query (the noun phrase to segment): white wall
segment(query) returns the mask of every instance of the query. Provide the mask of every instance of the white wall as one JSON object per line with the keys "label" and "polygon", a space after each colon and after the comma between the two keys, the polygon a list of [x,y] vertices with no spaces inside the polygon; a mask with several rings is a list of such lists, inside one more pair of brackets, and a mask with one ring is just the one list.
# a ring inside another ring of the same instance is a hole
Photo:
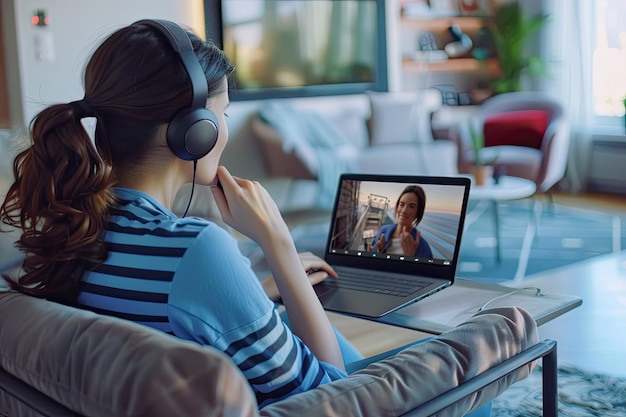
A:
{"label": "white wall", "polygon": [[[49,104],[70,101],[83,98],[82,71],[89,55],[102,38],[118,28],[143,18],[165,18],[191,27],[201,36],[205,31],[202,0],[109,0],[103,1],[67,0],[3,0],[3,14],[7,11],[14,13],[15,35],[17,46],[17,62],[13,62],[15,71],[9,73],[14,75],[9,81],[9,87],[19,91],[22,99],[21,110],[24,126],[27,126],[38,111]],[[45,9],[50,19],[50,24],[45,28],[34,26],[29,22],[35,9]],[[49,38],[52,48],[45,48],[52,58],[48,61],[37,59],[36,41]]]}

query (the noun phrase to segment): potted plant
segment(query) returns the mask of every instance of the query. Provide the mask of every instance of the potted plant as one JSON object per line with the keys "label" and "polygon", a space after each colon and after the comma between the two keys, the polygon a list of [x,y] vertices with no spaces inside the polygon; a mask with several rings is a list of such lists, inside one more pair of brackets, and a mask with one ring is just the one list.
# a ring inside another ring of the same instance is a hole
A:
{"label": "potted plant", "polygon": [[502,76],[496,80],[492,86],[494,93],[501,93],[517,91],[521,90],[521,78],[522,74],[533,77],[541,75],[544,71],[544,64],[542,58],[535,56],[525,56],[524,48],[529,37],[541,28],[549,15],[539,14],[529,17],[525,16],[519,3],[517,1],[502,5],[497,9],[493,21],[488,27],[496,48]]}
{"label": "potted plant", "polygon": [[474,164],[472,172],[476,185],[483,185],[486,183],[487,179],[493,176],[493,167],[491,164],[494,162],[495,158],[486,159],[481,156],[481,150],[483,149],[485,142],[484,134],[482,130],[477,130],[471,119],[468,123],[472,146],[474,153]]}

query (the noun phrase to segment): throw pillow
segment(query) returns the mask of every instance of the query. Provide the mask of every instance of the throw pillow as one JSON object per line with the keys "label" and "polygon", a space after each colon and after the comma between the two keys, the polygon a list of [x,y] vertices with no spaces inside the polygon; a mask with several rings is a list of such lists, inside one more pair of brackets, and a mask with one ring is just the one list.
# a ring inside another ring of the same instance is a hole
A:
{"label": "throw pillow", "polygon": [[484,123],[484,130],[485,146],[516,145],[540,149],[542,141],[550,119],[549,113],[541,110],[522,110],[491,115],[485,118]]}
{"label": "throw pillow", "polygon": [[409,92],[376,92],[370,91],[366,93],[369,98],[371,109],[371,115],[368,123],[370,134],[370,145],[374,146],[395,143],[428,143],[433,141],[431,126],[430,122],[432,113],[442,105],[441,93],[433,89],[428,89]]}

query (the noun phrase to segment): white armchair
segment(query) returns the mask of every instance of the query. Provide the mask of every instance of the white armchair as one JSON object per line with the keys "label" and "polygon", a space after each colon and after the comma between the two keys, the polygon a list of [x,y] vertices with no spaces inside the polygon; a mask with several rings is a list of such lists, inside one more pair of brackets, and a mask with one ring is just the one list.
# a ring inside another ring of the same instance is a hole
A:
{"label": "white armchair", "polygon": [[[504,167],[507,174],[528,179],[536,183],[537,191],[548,192],[565,174],[569,150],[570,138],[569,128],[563,106],[559,100],[545,93],[525,91],[501,94],[485,100],[478,110],[469,120],[477,130],[485,134],[485,146],[480,152],[481,159],[492,161],[493,165]],[[470,172],[470,168],[474,161],[474,152],[468,124],[461,123],[451,137],[459,144],[459,171]]]}

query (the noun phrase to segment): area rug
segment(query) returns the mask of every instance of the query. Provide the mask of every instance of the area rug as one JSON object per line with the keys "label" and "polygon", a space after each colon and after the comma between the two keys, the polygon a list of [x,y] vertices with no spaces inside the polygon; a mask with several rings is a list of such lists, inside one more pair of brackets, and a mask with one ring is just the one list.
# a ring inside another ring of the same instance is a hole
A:
{"label": "area rug", "polygon": [[[610,417],[626,417],[626,378],[619,378],[614,376],[592,373],[568,364],[560,364],[558,371],[558,401],[559,416],[566,417],[591,417],[595,416]],[[539,365],[527,378],[513,385],[493,401],[492,417],[525,417],[542,416],[542,381],[541,368]]]}
{"label": "area rug", "polygon": [[494,220],[493,205],[486,201],[474,202],[469,207],[461,249],[457,275],[462,278],[496,284],[520,278],[587,259],[591,257],[620,250],[626,247],[626,217],[591,210],[568,207],[556,204],[549,205],[545,202],[533,198],[522,200],[498,203],[499,241],[501,258],[498,262],[496,254],[497,247],[496,230]]}

